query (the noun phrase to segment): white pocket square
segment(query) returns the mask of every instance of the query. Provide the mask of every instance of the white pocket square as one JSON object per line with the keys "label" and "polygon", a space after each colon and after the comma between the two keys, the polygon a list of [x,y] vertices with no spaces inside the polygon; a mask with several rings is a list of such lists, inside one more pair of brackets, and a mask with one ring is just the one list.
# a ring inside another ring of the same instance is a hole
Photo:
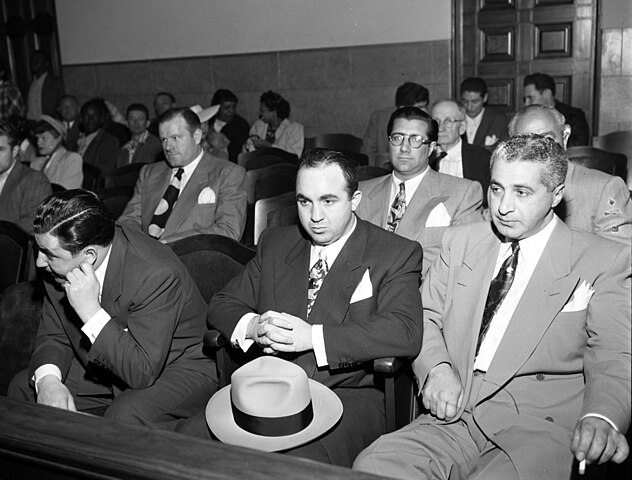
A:
{"label": "white pocket square", "polygon": [[364,274],[361,280],[354,291],[350,300],[350,304],[372,297],[372,285],[369,273],[369,269],[367,269]]}
{"label": "white pocket square", "polygon": [[216,195],[214,191],[209,187],[205,187],[200,193],[198,197],[198,204],[208,204],[215,203],[216,201]]}
{"label": "white pocket square", "polygon": [[594,290],[587,281],[583,281],[575,290],[569,302],[562,308],[562,313],[575,312],[581,311],[586,309],[593,294],[594,294]]}
{"label": "white pocket square", "polygon": [[487,148],[487,146],[491,146],[495,145],[498,141],[498,137],[495,136],[497,135],[493,135],[489,136],[486,136],[484,142],[484,144]]}
{"label": "white pocket square", "polygon": [[425,227],[445,227],[449,226],[451,221],[451,217],[448,212],[443,202],[435,206],[430,213],[425,223]]}

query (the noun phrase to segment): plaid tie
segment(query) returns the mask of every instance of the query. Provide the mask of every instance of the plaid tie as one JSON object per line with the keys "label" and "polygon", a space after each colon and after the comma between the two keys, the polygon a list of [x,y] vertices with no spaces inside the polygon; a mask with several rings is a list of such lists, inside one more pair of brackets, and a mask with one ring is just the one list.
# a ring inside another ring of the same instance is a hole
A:
{"label": "plaid tie", "polygon": [[395,198],[393,203],[390,208],[388,217],[387,222],[387,230],[391,232],[395,232],[404,214],[406,207],[406,202],[405,185],[402,181],[399,186],[399,191]]}
{"label": "plaid tie", "polygon": [[519,245],[517,241],[511,243],[512,253],[503,263],[497,275],[491,282],[486,302],[484,311],[476,349],[476,355],[478,355],[481,345],[490,325],[491,321],[501,304],[509,290],[513,282],[518,261]]}
{"label": "plaid tie", "polygon": [[310,313],[324,279],[328,272],[328,267],[324,248],[320,250],[319,259],[311,268],[309,274],[308,294],[307,317]]}
{"label": "plaid tie", "polygon": [[184,168],[179,168],[174,176],[155,210],[148,229],[149,235],[157,239],[161,236],[164,231],[164,228],[169,217],[178,198],[180,191],[180,186],[181,178],[184,172]]}

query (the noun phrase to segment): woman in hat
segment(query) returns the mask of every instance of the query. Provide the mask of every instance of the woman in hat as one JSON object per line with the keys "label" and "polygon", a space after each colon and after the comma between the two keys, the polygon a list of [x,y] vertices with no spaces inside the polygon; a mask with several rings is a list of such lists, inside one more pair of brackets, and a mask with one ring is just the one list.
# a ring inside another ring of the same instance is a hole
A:
{"label": "woman in hat", "polygon": [[32,169],[44,172],[51,184],[56,184],[68,189],[81,188],[83,180],[82,158],[78,153],[67,151],[62,143],[64,137],[66,133],[66,127],[59,121],[47,115],[42,115],[40,120],[34,128],[34,133],[37,139],[37,147],[40,155],[30,164]]}

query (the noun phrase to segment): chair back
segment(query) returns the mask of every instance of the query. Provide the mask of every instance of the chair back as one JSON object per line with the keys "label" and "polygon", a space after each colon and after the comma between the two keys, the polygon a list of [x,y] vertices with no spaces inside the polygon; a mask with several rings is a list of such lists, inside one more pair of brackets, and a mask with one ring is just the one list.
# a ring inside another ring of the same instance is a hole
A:
{"label": "chair back", "polygon": [[326,148],[334,150],[361,153],[362,151],[363,140],[362,139],[351,134],[343,133],[332,133],[328,134],[324,134],[305,139],[305,150],[312,148]]}
{"label": "chair back", "polygon": [[298,168],[296,164],[275,164],[269,166],[246,172],[246,180],[247,200],[249,204],[254,205],[257,200],[268,198],[295,190],[296,177]]}
{"label": "chair back", "polygon": [[199,289],[204,299],[208,302],[215,293],[219,291],[234,277],[243,271],[244,267],[255,254],[255,250],[247,247],[232,239],[221,235],[207,234],[201,234],[175,241],[169,245],[186,267]]}
{"label": "chair back", "polygon": [[31,248],[30,236],[19,226],[10,222],[0,220],[0,252],[3,252],[0,256],[0,294],[10,285],[26,280],[28,273],[28,261],[30,257],[29,253]]}
{"label": "chair back", "polygon": [[105,188],[98,191],[97,194],[99,198],[114,217],[116,220],[121,215],[130,199],[132,198],[134,190],[134,186],[115,186],[113,187]]}
{"label": "chair back", "polygon": [[297,155],[291,153],[277,148],[262,148],[254,151],[239,154],[238,159],[238,164],[247,170],[253,170],[276,164],[291,164],[298,165],[298,159]]}
{"label": "chair back", "polygon": [[266,228],[271,227],[294,225],[299,223],[298,211],[297,208],[295,191],[291,191],[277,196],[258,200],[255,204],[254,211],[254,244],[256,245],[261,234]]}
{"label": "chair back", "polygon": [[358,181],[362,181],[387,175],[391,173],[390,171],[382,167],[365,165],[357,166],[357,171]]}
{"label": "chair back", "polygon": [[128,186],[135,187],[141,168],[147,164],[141,163],[133,163],[131,164],[122,166],[115,169],[104,177],[104,184],[105,188],[120,186]]}
{"label": "chair back", "polygon": [[569,160],[573,162],[584,166],[588,168],[596,169],[612,175],[616,175],[621,177],[625,182],[627,169],[627,159],[625,155],[616,153],[608,152],[597,148],[584,146],[576,146],[567,148]]}
{"label": "chair back", "polygon": [[103,187],[104,182],[102,174],[100,170],[95,166],[91,164],[84,162],[83,165],[83,180],[82,187],[87,190],[95,192]]}

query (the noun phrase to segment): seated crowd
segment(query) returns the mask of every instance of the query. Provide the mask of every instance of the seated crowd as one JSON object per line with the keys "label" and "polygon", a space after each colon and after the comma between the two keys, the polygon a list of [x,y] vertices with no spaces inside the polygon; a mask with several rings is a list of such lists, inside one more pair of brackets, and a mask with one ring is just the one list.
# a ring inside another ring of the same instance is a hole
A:
{"label": "seated crowd", "polygon": [[[56,114],[25,121],[16,115],[0,120],[0,220],[13,222],[33,236],[46,292],[30,365],[14,377],[8,388],[9,397],[217,441],[316,460],[394,478],[463,479],[517,479],[570,478],[573,471],[625,460],[629,450],[626,434],[632,414],[630,356],[632,208],[629,191],[622,179],[569,162],[566,147],[589,141],[584,113],[555,100],[555,85],[546,74],[524,77],[525,106],[509,120],[487,106],[487,87],[481,78],[464,79],[459,98],[430,102],[427,88],[409,81],[398,88],[394,107],[372,113],[363,143],[370,165],[388,168],[391,173],[359,182],[355,162],[344,152],[321,148],[305,149],[303,125],[290,120],[290,103],[273,90],[261,94],[259,118],[251,125],[237,113],[238,97],[228,89],[216,90],[209,108],[178,106],[172,93],[155,94],[153,120],[146,105],[133,102],[123,114],[103,98],[92,98],[81,105],[72,94],[59,97]],[[239,154],[272,146],[300,157],[295,186],[298,224],[264,230],[252,261],[207,303],[189,272],[168,245],[203,233],[243,240],[248,216],[247,171],[236,162]],[[417,382],[420,412],[410,424],[394,432],[386,428],[383,387],[377,382],[371,362],[382,357],[406,358]],[[87,164],[106,176],[133,163],[142,165],[131,198],[117,219],[94,192],[82,188]],[[220,389],[215,359],[202,346],[207,330],[218,330],[229,350],[255,359],[236,370],[231,385]]]}

